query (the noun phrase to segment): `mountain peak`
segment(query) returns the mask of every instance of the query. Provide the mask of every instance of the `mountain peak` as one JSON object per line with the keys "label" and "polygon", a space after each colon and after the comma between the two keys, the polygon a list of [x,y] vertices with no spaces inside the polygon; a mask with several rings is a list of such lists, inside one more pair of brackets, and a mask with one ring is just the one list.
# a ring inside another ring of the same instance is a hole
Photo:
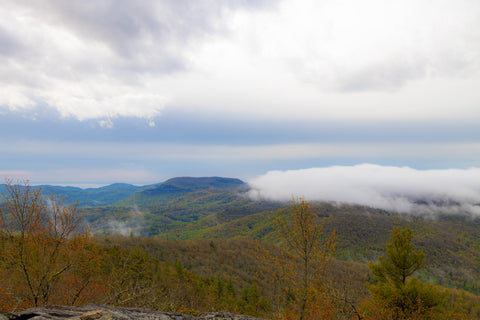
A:
{"label": "mountain peak", "polygon": [[155,188],[147,189],[141,193],[148,196],[165,195],[163,196],[174,197],[183,195],[187,193],[201,190],[214,189],[219,189],[227,191],[236,190],[248,186],[241,180],[233,178],[215,177],[178,177],[174,178],[171,178]]}
{"label": "mountain peak", "polygon": [[245,186],[245,184],[242,180],[234,178],[214,177],[177,177],[168,180],[163,183],[163,185],[167,185],[174,186],[178,188],[192,190],[198,190],[214,188],[221,189],[226,189],[230,190],[237,189],[240,187]]}

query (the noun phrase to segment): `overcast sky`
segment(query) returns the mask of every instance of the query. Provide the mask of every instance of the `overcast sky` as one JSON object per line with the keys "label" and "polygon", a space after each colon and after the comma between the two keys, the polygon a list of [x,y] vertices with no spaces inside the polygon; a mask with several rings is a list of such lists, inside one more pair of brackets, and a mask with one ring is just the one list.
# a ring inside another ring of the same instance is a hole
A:
{"label": "overcast sky", "polygon": [[[155,0],[129,1],[93,0],[80,1],[46,0],[40,1],[0,0],[0,176],[30,179],[33,184],[102,185],[118,182],[141,184],[156,183],[175,176],[220,176],[237,177],[267,188],[266,179],[275,184],[278,177],[303,176],[306,170],[326,168],[340,177],[338,166],[356,177],[367,178],[371,168],[385,168],[388,177],[406,174],[400,168],[408,167],[419,180],[436,173],[459,172],[468,176],[468,169],[480,166],[480,2],[476,0],[363,0],[278,0]],[[469,180],[469,191],[480,188]]]}

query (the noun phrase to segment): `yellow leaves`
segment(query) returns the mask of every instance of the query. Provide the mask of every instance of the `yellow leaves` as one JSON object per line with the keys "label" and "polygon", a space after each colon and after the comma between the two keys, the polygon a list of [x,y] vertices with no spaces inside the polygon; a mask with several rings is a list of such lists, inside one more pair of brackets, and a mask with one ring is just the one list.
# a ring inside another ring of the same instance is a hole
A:
{"label": "yellow leaves", "polygon": [[327,300],[319,293],[323,285],[322,278],[326,266],[334,254],[336,242],[334,232],[324,240],[323,224],[318,222],[316,216],[313,212],[309,203],[302,198],[292,201],[289,219],[285,220],[276,219],[276,223],[283,245],[275,255],[267,251],[260,252],[262,264],[268,267],[267,274],[271,277],[275,288],[280,288],[273,293],[272,300],[276,302],[277,313],[286,319],[299,319],[304,320],[310,317],[317,317],[327,309],[319,307]]}

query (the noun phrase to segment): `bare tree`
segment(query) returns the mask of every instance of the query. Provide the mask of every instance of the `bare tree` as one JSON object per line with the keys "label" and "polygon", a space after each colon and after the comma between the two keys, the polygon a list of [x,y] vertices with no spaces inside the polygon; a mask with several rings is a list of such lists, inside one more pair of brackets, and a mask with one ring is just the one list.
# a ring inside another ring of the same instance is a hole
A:
{"label": "bare tree", "polygon": [[[37,306],[49,303],[53,293],[67,272],[71,271],[84,258],[83,254],[88,244],[89,233],[87,229],[82,227],[82,219],[75,206],[65,207],[63,203],[54,197],[46,198],[42,196],[41,189],[31,187],[28,181],[15,185],[12,180],[7,180],[4,197],[5,203],[0,209],[0,233],[4,244],[0,247],[3,267],[9,271],[11,283],[15,283],[14,288],[16,288],[15,297],[19,305],[26,306],[32,305]],[[80,292],[71,292],[77,296]]]}

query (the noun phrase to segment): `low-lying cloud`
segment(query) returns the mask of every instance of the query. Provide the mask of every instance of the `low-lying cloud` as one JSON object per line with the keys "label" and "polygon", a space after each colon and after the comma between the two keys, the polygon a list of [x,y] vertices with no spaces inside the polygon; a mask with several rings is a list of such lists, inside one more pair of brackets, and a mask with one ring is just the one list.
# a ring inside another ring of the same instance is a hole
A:
{"label": "low-lying cloud", "polygon": [[122,221],[112,219],[107,221],[106,224],[107,233],[112,234],[117,234],[125,236],[133,235],[138,236],[142,235],[142,228],[144,228],[146,224],[145,221],[145,213],[139,210],[139,209],[135,204],[131,209],[131,210],[126,220]]}
{"label": "low-lying cloud", "polygon": [[480,216],[480,168],[431,170],[418,170],[407,167],[382,166],[371,164],[362,164],[354,166],[337,166],[284,171],[271,171],[250,181],[251,188],[250,197],[257,199],[265,199],[281,201],[287,201],[298,196],[310,201],[327,201],[331,202],[363,205],[403,213],[468,213]]}

